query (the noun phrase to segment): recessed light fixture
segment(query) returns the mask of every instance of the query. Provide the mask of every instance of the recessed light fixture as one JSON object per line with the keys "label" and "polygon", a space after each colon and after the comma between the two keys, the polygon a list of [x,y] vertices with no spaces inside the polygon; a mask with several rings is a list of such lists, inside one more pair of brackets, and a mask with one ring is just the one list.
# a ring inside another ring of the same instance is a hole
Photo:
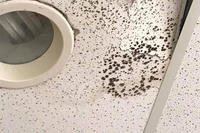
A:
{"label": "recessed light fixture", "polygon": [[55,75],[60,72],[62,68],[65,64],[73,49],[74,39],[73,33],[72,29],[64,16],[59,11],[52,7],[48,5],[41,3],[37,1],[15,0],[0,3],[0,37],[1,35],[0,42],[0,87],[13,88],[22,88],[34,85],[47,79]]}

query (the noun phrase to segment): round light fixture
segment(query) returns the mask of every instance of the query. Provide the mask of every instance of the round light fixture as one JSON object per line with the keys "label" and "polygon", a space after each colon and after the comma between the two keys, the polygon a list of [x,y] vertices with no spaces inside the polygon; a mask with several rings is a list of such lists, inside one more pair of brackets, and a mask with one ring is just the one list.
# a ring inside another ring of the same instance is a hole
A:
{"label": "round light fixture", "polygon": [[0,3],[0,44],[0,87],[13,88],[22,88],[34,85],[46,80],[52,77],[60,72],[72,52],[74,43],[74,38],[72,29],[63,14],[54,8],[48,5],[41,3],[37,1],[16,0],[9,1]]}

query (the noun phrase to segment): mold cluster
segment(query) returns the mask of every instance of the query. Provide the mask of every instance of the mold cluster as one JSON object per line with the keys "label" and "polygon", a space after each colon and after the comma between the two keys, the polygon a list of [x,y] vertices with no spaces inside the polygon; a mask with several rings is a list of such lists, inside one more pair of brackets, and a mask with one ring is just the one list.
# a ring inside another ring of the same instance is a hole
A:
{"label": "mold cluster", "polygon": [[[161,82],[169,61],[170,59],[171,52],[174,46],[175,39],[173,38],[176,32],[177,20],[178,15],[174,13],[170,7],[166,6],[166,3],[162,1],[140,0],[131,1],[127,0],[121,1],[114,0],[104,1],[98,1],[100,0],[92,1],[91,0],[81,1],[74,0],[70,3],[74,6],[72,9],[80,12],[71,13],[75,16],[87,20],[78,22],[86,27],[83,28],[79,26],[83,33],[87,33],[89,29],[89,33],[98,35],[103,41],[92,45],[104,45],[105,49],[100,49],[104,55],[89,61],[93,62],[98,59],[97,64],[103,68],[100,72],[103,87],[106,92],[113,95],[113,96],[120,97],[134,96],[144,94],[149,89],[154,87],[158,88]],[[91,35],[88,35],[91,40],[94,39]],[[92,52],[90,49],[85,54]],[[158,10],[159,6],[162,10]]]}
{"label": "mold cluster", "polygon": [[[153,56],[149,56],[145,54],[141,54],[136,52],[137,51],[127,51],[129,52],[118,53],[120,52],[112,53],[110,57],[104,59],[104,61],[105,69],[101,72],[105,75],[101,78],[104,81],[102,85],[107,91],[107,92],[112,94],[113,96],[118,97],[134,96],[143,94],[149,89],[153,87],[157,87],[160,83],[162,80],[162,74],[164,74],[167,66],[167,61],[163,60],[162,62],[159,57]],[[140,68],[136,67],[140,65]]]}
{"label": "mold cluster", "polygon": [[[100,91],[98,89],[103,87],[102,91],[103,91],[117,97],[125,97],[145,94],[145,92],[151,88],[159,88],[161,82],[166,69],[169,62],[173,47],[176,40],[174,37],[175,36],[177,24],[179,16],[177,7],[173,7],[178,3],[170,1],[134,0],[72,0],[63,4],[60,2],[52,4],[60,10],[64,9],[68,19],[74,28],[80,32],[76,37],[74,52],[72,59],[72,64],[68,64],[69,67],[74,67],[74,64],[78,64],[74,70],[66,72],[70,77],[75,71],[80,75],[86,75],[83,77],[87,77],[87,73],[82,72],[78,70],[90,69],[94,75],[92,79],[97,81],[102,87],[98,85],[92,90]],[[83,82],[92,82],[87,80],[91,78],[83,78]],[[78,58],[80,54],[82,58]],[[77,76],[77,78],[81,78],[81,76]],[[174,6],[167,6],[171,4]],[[95,85],[97,82],[93,82]]]}

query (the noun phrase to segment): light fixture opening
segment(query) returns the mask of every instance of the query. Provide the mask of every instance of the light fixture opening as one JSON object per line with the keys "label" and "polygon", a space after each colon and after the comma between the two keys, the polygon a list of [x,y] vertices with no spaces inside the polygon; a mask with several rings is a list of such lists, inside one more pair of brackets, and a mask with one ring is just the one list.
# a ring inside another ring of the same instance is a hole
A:
{"label": "light fixture opening", "polygon": [[11,88],[22,88],[34,85],[53,77],[59,73],[66,64],[73,50],[74,42],[74,36],[73,31],[70,25],[65,17],[62,13],[51,6],[45,4],[38,1],[26,0],[13,0],[11,1],[0,2],[0,64],[0,87]]}
{"label": "light fixture opening", "polygon": [[30,62],[38,58],[44,54],[48,49],[53,41],[54,33],[53,27],[51,21],[46,17],[40,14],[28,11],[14,11],[16,12],[12,12],[4,14],[0,16],[0,37],[1,35],[0,44],[0,62],[6,63],[9,64],[22,64]]}

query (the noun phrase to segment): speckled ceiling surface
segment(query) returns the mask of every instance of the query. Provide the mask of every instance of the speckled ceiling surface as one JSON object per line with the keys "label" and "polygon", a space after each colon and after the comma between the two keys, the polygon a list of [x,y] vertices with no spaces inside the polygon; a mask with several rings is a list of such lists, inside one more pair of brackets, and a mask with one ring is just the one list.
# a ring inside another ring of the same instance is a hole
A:
{"label": "speckled ceiling surface", "polygon": [[162,133],[162,131],[166,131],[172,133],[180,132],[183,133],[199,133],[200,129],[200,83],[199,81],[200,77],[199,72],[200,74],[200,46],[199,48],[200,40],[200,17],[197,22],[189,44],[187,49],[181,66],[176,77],[176,79],[173,84],[170,95],[159,123],[157,130],[160,133]]}
{"label": "speckled ceiling surface", "polygon": [[40,1],[53,5],[67,15],[69,20],[72,25],[78,32],[75,39],[75,45],[73,53],[69,61],[61,74],[54,78],[37,86],[25,89],[12,90],[1,88],[0,93],[0,132],[6,133],[9,132],[55,132],[138,132],[142,132],[144,128],[162,79],[170,59],[171,52],[175,38],[174,38],[178,23],[181,4],[181,1],[177,0],[117,0],[42,0]]}

